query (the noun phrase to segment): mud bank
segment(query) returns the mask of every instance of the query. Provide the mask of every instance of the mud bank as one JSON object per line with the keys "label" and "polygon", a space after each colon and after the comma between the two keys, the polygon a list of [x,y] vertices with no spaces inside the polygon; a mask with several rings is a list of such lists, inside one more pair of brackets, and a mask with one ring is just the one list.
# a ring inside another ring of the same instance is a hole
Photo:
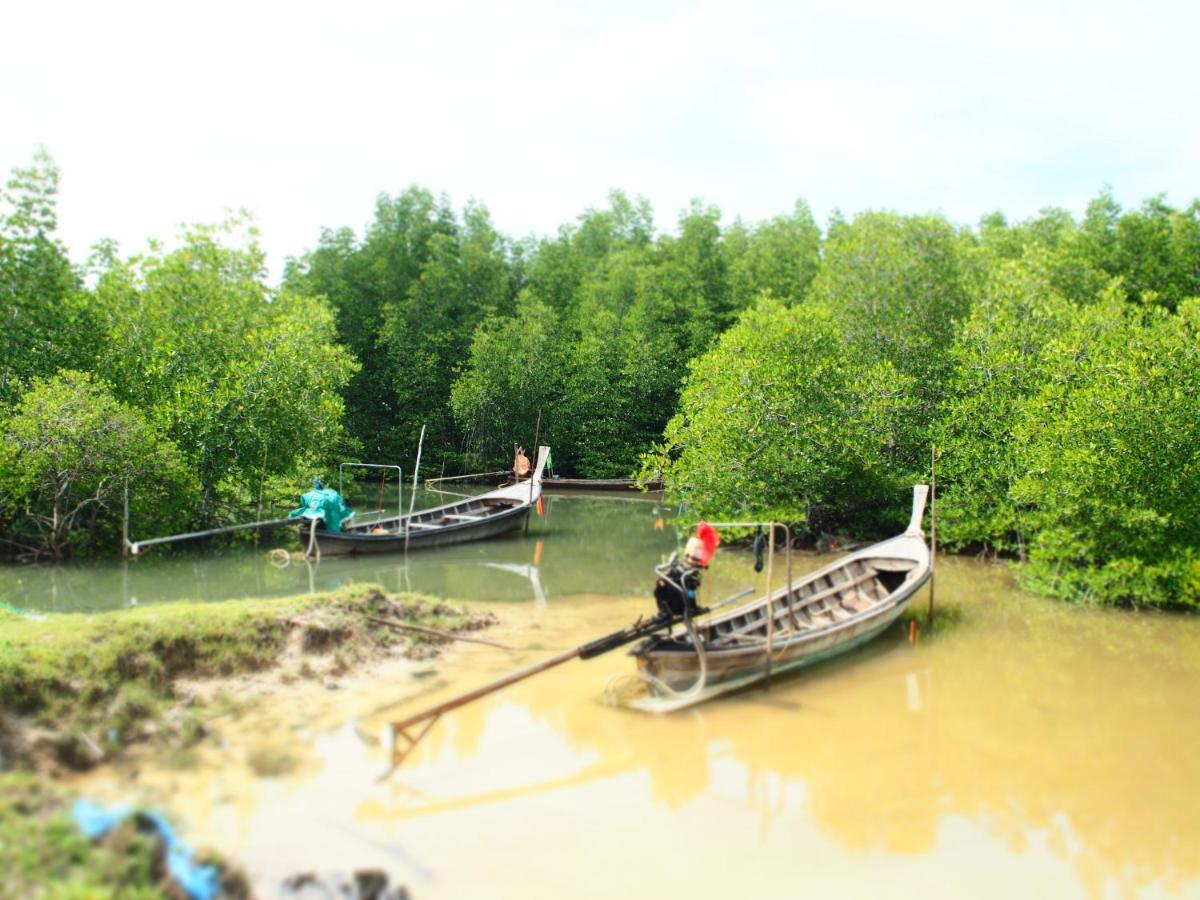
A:
{"label": "mud bank", "polygon": [[[374,585],[357,585],[337,591],[302,597],[220,603],[171,603],[105,613],[28,616],[0,611],[0,769],[31,769],[48,775],[87,769],[141,750],[183,753],[203,740],[213,720],[237,710],[274,685],[318,681],[331,689],[350,672],[388,660],[429,660],[445,640],[434,632],[461,633],[483,629],[496,621],[490,614],[472,612],[417,594],[388,594]],[[402,626],[432,629],[419,632]]]}

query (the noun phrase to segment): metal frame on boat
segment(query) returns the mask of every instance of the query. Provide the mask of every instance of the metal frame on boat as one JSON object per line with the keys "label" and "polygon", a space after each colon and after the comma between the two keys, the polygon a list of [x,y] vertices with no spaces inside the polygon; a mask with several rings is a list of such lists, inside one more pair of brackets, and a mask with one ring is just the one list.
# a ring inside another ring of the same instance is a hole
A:
{"label": "metal frame on boat", "polygon": [[904,534],[854,552],[794,582],[763,596],[680,634],[651,636],[632,651],[643,679],[652,685],[651,695],[627,701],[628,706],[646,711],[667,712],[685,708],[765,680],[772,675],[805,666],[847,651],[875,637],[899,617],[915,593],[931,576],[931,557],[921,526],[929,486],[914,487],[912,518]]}
{"label": "metal frame on boat", "polygon": [[352,526],[339,532],[316,529],[315,540],[321,555],[384,553],[443,546],[488,538],[514,530],[522,526],[542,493],[542,476],[549,448],[540,446],[533,479],[441,506]]}

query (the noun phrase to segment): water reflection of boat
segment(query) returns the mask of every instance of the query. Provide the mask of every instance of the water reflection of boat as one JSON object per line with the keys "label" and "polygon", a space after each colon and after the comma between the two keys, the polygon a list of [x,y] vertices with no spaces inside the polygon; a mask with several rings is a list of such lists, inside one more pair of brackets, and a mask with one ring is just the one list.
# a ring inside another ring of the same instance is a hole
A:
{"label": "water reflection of boat", "polygon": [[509,532],[521,527],[541,495],[542,478],[548,447],[540,447],[532,487],[528,481],[407,515],[372,521],[336,532],[319,529],[314,533],[321,555],[381,553],[436,547],[484,539]]}
{"label": "water reflection of boat", "polygon": [[842,653],[873,638],[899,617],[910,599],[931,575],[930,553],[920,528],[929,487],[922,485],[915,487],[911,522],[903,534],[852,553],[770,594],[763,596],[682,634],[651,636],[633,651],[641,675],[656,688],[654,695],[630,701],[631,706],[648,711],[665,712],[681,709],[770,678],[771,674],[798,668]]}
{"label": "water reflection of boat", "polygon": [[519,576],[528,579],[533,590],[535,602],[538,607],[546,607],[547,599],[541,580],[539,566],[527,563],[522,564],[514,563],[482,562],[482,566],[511,573]]}

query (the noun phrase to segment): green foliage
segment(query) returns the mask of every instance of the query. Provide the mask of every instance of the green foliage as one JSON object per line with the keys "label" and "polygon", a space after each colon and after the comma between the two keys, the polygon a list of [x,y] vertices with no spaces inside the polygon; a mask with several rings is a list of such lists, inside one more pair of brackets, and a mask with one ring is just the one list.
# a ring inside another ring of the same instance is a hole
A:
{"label": "green foliage", "polygon": [[337,336],[362,364],[343,391],[351,433],[367,458],[388,463],[412,458],[422,424],[428,426],[426,446],[442,449],[456,445],[449,412],[450,390],[454,374],[467,355],[474,327],[490,314],[510,312],[515,287],[505,240],[496,232],[483,206],[469,205],[460,224],[444,199],[438,201],[425,189],[411,187],[398,197],[379,196],[373,222],[360,243],[348,229],[324,233],[317,249],[289,265],[284,284],[300,292],[326,296],[336,310]]}
{"label": "green foliage", "polygon": [[712,350],[695,360],[676,415],[667,426],[663,443],[644,459],[645,475],[661,469],[673,494],[686,500],[694,514],[715,518],[774,518],[818,530],[865,523],[876,526],[903,487],[896,484],[889,457],[899,421],[912,414],[910,380],[885,360],[868,361],[853,352],[834,313],[818,303],[789,307],[767,298],[745,313]]}
{"label": "green foliage", "polygon": [[397,405],[394,426],[404,448],[398,458],[406,458],[415,448],[422,424],[427,426],[427,446],[445,449],[456,444],[450,409],[451,388],[455,373],[470,350],[472,331],[488,316],[509,312],[512,304],[505,243],[497,235],[484,208],[473,204],[465,210],[463,224],[451,234],[436,234],[429,240],[427,257],[405,295],[390,299],[385,305],[378,344],[389,362]]}
{"label": "green foliage", "polygon": [[195,501],[195,485],[176,447],[157,433],[140,412],[116,400],[104,383],[85,373],[65,371],[49,379],[37,379],[17,404],[0,435],[0,515],[11,521],[11,542],[28,555],[65,556],[72,543],[103,538],[118,546],[125,483],[129,485],[138,504],[134,507],[139,517],[152,518],[166,527],[183,523]]}
{"label": "green foliage", "polygon": [[1066,210],[1046,209],[1034,218],[1010,228],[998,215],[986,218],[980,226],[984,247],[991,253],[1013,259],[1032,249],[1041,250],[1041,262],[1055,291],[1079,305],[1093,302],[1112,277],[1119,277],[1129,298],[1141,303],[1156,303],[1173,310],[1186,298],[1200,295],[1200,201],[1193,202],[1185,211],[1172,208],[1161,195],[1146,200],[1139,210],[1123,211],[1106,187],[1088,206],[1084,219],[1078,224]]}
{"label": "green foliage", "polygon": [[11,404],[34,377],[48,375],[64,366],[87,367],[94,352],[94,329],[85,300],[78,291],[79,282],[61,243],[55,238],[58,171],[50,157],[41,149],[28,169],[16,169],[0,194],[0,307],[4,324],[0,342],[0,407]]}
{"label": "green foliage", "polygon": [[1069,332],[1055,341],[1053,374],[1015,431],[1015,438],[1028,447],[1025,472],[1012,488],[1015,501],[1028,507],[1028,521],[1037,534],[1031,544],[1029,579],[1034,586],[1068,599],[1200,608],[1195,579],[1200,522],[1200,301],[1186,301],[1175,314],[1129,306],[1114,292],[1105,300],[1081,312]]}
{"label": "green foliage", "polygon": [[1123,212],[1106,189],[1089,207],[1084,224],[1096,265],[1110,275],[1121,276],[1131,297],[1143,303],[1157,303],[1174,310],[1184,299],[1200,295],[1200,201],[1195,201],[1185,210],[1177,210],[1168,205],[1162,195],[1145,200],[1140,210]]}
{"label": "green foliage", "polygon": [[[718,209],[694,202],[679,219],[677,233],[655,236],[649,205],[613,191],[607,209],[588,209],[573,226],[531,249],[522,270],[526,286],[519,303],[553,310],[553,333],[529,332],[530,349],[520,347],[518,320],[502,318],[486,323],[455,388],[455,415],[459,426],[469,432],[469,446],[484,453],[478,464],[506,466],[512,442],[532,442],[537,408],[543,410],[542,433],[562,471],[595,477],[628,476],[634,460],[659,438],[677,403],[689,359],[706,350],[739,312],[765,291],[776,290],[791,302],[802,296],[816,268],[819,233],[805,204],[798,203],[794,213],[750,229],[739,223],[723,233]],[[510,364],[498,363],[502,348],[538,378],[515,378]]]}
{"label": "green foliage", "polygon": [[208,510],[217,500],[253,497],[266,476],[295,473],[299,463],[331,453],[341,440],[343,406],[339,393],[356,367],[347,353],[334,345],[333,317],[323,302],[287,289],[272,293],[264,284],[264,259],[251,230],[236,247],[225,246],[224,239],[238,240],[236,221],[223,226],[195,228],[185,234],[179,250],[143,256],[115,265],[100,279],[95,296],[108,332],[101,364],[120,398],[143,409],[152,422],[179,447],[198,477]]}
{"label": "green foliage", "polygon": [[798,302],[804,298],[818,270],[821,241],[821,233],[806,202],[797,199],[792,215],[775,217],[751,229],[738,222],[725,234],[724,247],[728,258],[732,308],[739,311],[751,306],[759,294],[765,292],[789,302]]}
{"label": "green foliage", "polygon": [[[1049,367],[1051,341],[1072,323],[1077,309],[1054,291],[1041,266],[1031,266],[1026,259],[999,259],[988,274],[986,284],[970,316],[962,323],[950,355],[955,366],[944,410],[938,422],[934,440],[940,455],[939,539],[953,549],[977,544],[1024,555],[1028,529],[1011,493],[1013,485],[1028,465],[1014,432],[1034,397],[1054,375]],[[1047,251],[1029,251],[1044,258]]]}
{"label": "green foliage", "polygon": [[1050,208],[1042,210],[1038,216],[1012,227],[997,213],[981,221],[981,253],[984,266],[990,268],[1005,260],[1023,260],[1028,267],[1037,271],[1047,286],[1057,294],[1077,304],[1093,303],[1111,279],[1099,264],[1097,240],[1091,229],[1093,212],[1097,208],[1094,202],[1082,227],[1065,210]]}
{"label": "green foliage", "polygon": [[538,409],[550,409],[553,391],[557,385],[556,324],[553,312],[545,304],[522,295],[516,317],[491,317],[477,328],[472,339],[467,368],[452,388],[451,407],[465,434],[468,451],[487,464],[502,465],[510,461],[513,439],[533,439]]}
{"label": "green foliage", "polygon": [[851,352],[871,361],[885,361],[912,381],[913,415],[897,432],[892,450],[899,471],[922,472],[927,466],[929,423],[936,417],[951,372],[950,350],[958,320],[968,313],[975,274],[971,268],[972,240],[938,216],[899,216],[889,213],[864,213],[830,233],[822,263],[812,286],[811,297],[835,311],[850,342]]}
{"label": "green foliage", "polygon": [[1200,349],[1196,300],[1183,304],[1178,315],[1129,305],[1116,284],[1092,305],[1078,308],[1053,293],[1038,273],[1018,263],[1009,263],[995,272],[986,296],[963,327],[955,349],[957,369],[953,395],[939,429],[942,482],[940,533],[951,546],[981,544],[1030,556],[1026,579],[1035,588],[1072,600],[1194,607],[1198,602],[1195,545],[1200,533],[1200,438],[1194,424],[1200,420]]}

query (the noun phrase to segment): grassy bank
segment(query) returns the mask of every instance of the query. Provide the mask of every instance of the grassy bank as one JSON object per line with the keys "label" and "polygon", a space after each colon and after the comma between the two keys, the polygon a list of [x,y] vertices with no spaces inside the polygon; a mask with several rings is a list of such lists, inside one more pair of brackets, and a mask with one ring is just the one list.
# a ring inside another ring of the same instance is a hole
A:
{"label": "grassy bank", "polygon": [[174,747],[195,742],[204,735],[204,718],[213,712],[175,690],[180,678],[227,677],[279,666],[295,677],[339,675],[366,658],[395,653],[421,658],[435,654],[438,638],[398,630],[381,623],[380,619],[450,631],[469,630],[487,626],[493,619],[414,594],[387,595],[378,587],[357,585],[334,592],[300,597],[213,603],[172,603],[88,615],[68,614],[29,618],[0,610],[0,769],[27,766],[85,768],[118,754],[131,745],[153,740]]}

